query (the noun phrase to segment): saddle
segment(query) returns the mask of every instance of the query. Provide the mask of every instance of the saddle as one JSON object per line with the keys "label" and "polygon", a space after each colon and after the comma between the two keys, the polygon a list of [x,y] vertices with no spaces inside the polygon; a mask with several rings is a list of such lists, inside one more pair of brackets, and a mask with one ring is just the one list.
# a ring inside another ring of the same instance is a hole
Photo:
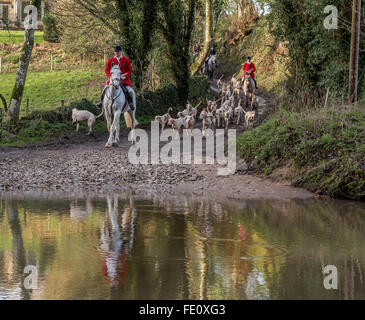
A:
{"label": "saddle", "polygon": [[129,102],[130,98],[129,93],[125,86],[122,84],[120,84],[120,86],[124,94],[128,100]]}
{"label": "saddle", "polygon": [[[250,81],[252,88],[256,88],[255,82],[253,78],[250,78]],[[245,80],[243,80],[242,84],[243,84]]]}

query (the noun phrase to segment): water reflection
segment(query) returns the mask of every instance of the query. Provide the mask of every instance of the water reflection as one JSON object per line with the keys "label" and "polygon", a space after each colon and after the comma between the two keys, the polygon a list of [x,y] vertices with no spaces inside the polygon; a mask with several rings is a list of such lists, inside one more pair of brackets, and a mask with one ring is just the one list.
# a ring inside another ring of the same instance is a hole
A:
{"label": "water reflection", "polygon": [[[35,198],[1,198],[0,203],[0,299],[365,299],[364,269],[365,263],[365,206],[360,203],[329,200],[281,201],[246,201],[225,203],[212,199],[196,199],[181,197],[164,198],[158,195],[143,198],[132,196],[109,195],[105,197]],[[322,267],[330,264],[337,266],[339,274],[339,291],[324,290]],[[38,289],[29,291],[23,288],[24,268],[28,265],[38,266]]]}
{"label": "water reflection", "polygon": [[129,205],[125,204],[121,214],[121,222],[119,221],[118,196],[107,196],[107,209],[104,221],[101,229],[100,246],[103,258],[102,271],[104,280],[108,281],[109,285],[112,287],[124,286],[128,273],[128,260],[129,254],[133,246],[133,238],[134,222],[136,213],[133,199],[130,199]]}

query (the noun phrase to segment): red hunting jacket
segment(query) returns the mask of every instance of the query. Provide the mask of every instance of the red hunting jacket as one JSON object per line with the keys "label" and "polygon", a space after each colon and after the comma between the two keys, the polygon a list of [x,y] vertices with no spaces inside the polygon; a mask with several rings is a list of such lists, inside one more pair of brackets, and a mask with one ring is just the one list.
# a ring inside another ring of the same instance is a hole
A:
{"label": "red hunting jacket", "polygon": [[246,62],[243,66],[243,78],[247,77],[246,76],[246,72],[249,72],[247,71],[252,70],[251,77],[254,78],[255,78],[255,76],[254,72],[256,71],[256,67],[255,67],[254,63],[249,64]]}
{"label": "red hunting jacket", "polygon": [[[132,84],[130,78],[133,69],[130,61],[129,58],[123,56],[123,57],[120,58],[120,67],[122,74],[128,73],[126,74],[128,74],[125,80],[121,81],[124,86],[132,86]],[[108,60],[105,68],[105,72],[109,79],[110,79],[111,75],[112,62],[114,65],[118,65],[118,61],[116,57],[114,56]],[[106,83],[109,84],[110,80]]]}

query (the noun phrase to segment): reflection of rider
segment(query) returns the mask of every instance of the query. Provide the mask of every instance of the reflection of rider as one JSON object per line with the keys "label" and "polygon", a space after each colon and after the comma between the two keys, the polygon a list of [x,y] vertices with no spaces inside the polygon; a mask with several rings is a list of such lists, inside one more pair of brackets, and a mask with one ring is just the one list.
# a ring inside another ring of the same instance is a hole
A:
{"label": "reflection of rider", "polygon": [[[102,273],[104,280],[108,281],[111,287],[120,287],[124,285],[127,279],[128,271],[129,245],[123,245],[123,235],[126,231],[124,226],[120,229],[118,221],[118,199],[117,195],[114,199],[114,205],[111,197],[107,197],[108,211],[108,215],[103,223],[103,226],[101,230],[101,248],[103,252]],[[111,233],[109,230],[109,221],[111,221]],[[126,211],[123,215],[127,215]]]}
{"label": "reflection of rider", "polygon": [[[111,70],[113,65],[119,65],[121,70],[122,77],[121,79],[122,84],[128,92],[126,96],[128,102],[134,107],[130,109],[136,108],[136,97],[135,92],[132,87],[132,84],[130,78],[133,69],[129,58],[122,56],[122,46],[117,45],[114,50],[115,56],[108,60],[105,68],[105,72],[110,80],[111,74]],[[103,91],[100,102],[98,105],[101,108],[103,105],[103,101],[105,93],[105,90],[111,81],[109,80],[106,86]]]}
{"label": "reflection of rider", "polygon": [[246,73],[249,73],[255,84],[256,89],[258,89],[257,84],[257,83],[254,72],[256,71],[256,67],[255,67],[254,63],[251,62],[251,57],[247,57],[247,61],[243,66],[243,79],[246,77]]}

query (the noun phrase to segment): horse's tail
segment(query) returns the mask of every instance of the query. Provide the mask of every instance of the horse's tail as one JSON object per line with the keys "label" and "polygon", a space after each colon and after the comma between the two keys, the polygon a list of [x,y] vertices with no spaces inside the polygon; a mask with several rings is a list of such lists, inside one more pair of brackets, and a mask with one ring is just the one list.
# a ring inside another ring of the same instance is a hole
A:
{"label": "horse's tail", "polygon": [[[124,112],[124,118],[128,129],[133,129],[133,124],[134,120],[133,119],[134,117],[128,112]],[[135,127],[138,124],[136,120],[135,121]]]}

